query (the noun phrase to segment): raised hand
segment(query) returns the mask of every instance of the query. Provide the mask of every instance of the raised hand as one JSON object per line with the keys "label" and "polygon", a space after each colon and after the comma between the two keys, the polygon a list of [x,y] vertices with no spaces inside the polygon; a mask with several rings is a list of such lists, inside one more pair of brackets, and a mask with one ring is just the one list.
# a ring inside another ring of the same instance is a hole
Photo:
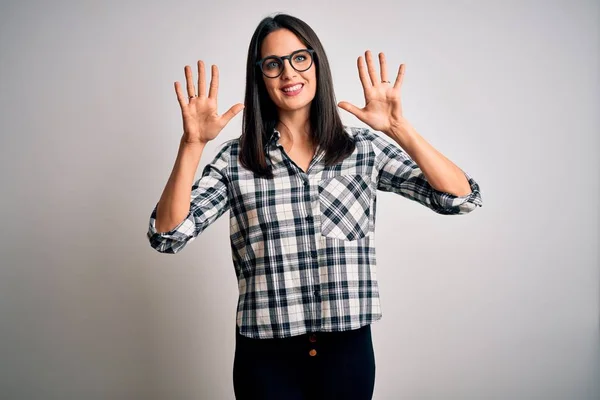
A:
{"label": "raised hand", "polygon": [[359,76],[363,87],[365,99],[365,107],[359,108],[347,102],[343,101],[338,104],[339,107],[351,113],[375,130],[388,133],[395,127],[401,126],[405,121],[403,117],[400,93],[404,74],[405,67],[404,63],[400,65],[395,82],[392,86],[388,79],[388,74],[385,56],[383,53],[379,53],[380,70],[380,77],[378,76],[371,52],[366,50],[365,55],[367,66],[365,67],[362,55],[357,60]]}
{"label": "raised hand", "polygon": [[244,105],[240,103],[234,105],[228,111],[218,116],[217,99],[219,80],[219,73],[216,65],[212,65],[211,74],[211,79],[208,96],[206,94],[206,87],[205,70],[203,61],[198,60],[198,90],[197,94],[193,81],[191,67],[186,65],[184,69],[186,79],[187,97],[183,94],[182,86],[180,82],[175,82],[175,89],[182,113],[184,133],[182,140],[188,144],[205,143],[214,139],[232,118],[244,108]]}

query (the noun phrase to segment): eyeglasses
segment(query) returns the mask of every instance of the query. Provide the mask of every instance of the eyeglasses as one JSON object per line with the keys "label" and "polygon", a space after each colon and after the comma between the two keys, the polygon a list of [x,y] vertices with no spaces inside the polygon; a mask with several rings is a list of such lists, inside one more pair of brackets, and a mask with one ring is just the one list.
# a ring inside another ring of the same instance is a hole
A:
{"label": "eyeglasses", "polygon": [[312,49],[301,49],[295,51],[289,55],[280,57],[274,56],[269,56],[260,60],[256,63],[260,68],[263,74],[268,78],[276,78],[280,76],[284,69],[284,60],[288,60],[293,69],[299,72],[303,72],[307,70],[312,66],[314,50]]}

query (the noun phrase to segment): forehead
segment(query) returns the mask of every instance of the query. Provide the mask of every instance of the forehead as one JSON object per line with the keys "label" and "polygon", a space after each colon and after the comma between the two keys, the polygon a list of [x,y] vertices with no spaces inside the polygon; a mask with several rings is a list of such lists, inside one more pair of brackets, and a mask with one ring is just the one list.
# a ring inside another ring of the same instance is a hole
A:
{"label": "forehead", "polygon": [[261,58],[270,55],[282,56],[287,55],[296,50],[301,49],[306,47],[302,41],[292,32],[286,29],[282,28],[268,34],[263,41],[261,45]]}

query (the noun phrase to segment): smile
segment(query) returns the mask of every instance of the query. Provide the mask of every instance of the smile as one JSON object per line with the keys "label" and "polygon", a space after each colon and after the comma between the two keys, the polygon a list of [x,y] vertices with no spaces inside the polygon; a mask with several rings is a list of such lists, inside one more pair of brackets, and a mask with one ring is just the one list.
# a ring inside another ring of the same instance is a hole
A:
{"label": "smile", "polygon": [[281,89],[284,93],[285,95],[289,96],[293,96],[297,95],[301,92],[304,85],[302,84],[298,84],[293,86],[292,86]]}

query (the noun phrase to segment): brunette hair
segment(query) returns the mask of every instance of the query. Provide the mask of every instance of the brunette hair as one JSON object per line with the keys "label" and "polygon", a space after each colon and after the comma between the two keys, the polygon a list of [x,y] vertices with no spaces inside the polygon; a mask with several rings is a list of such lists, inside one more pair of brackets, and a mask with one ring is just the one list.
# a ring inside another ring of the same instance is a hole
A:
{"label": "brunette hair", "polygon": [[321,42],[311,27],[300,19],[286,14],[279,14],[273,17],[264,18],[259,24],[253,35],[248,49],[244,113],[239,157],[241,165],[262,177],[273,178],[271,166],[267,164],[265,147],[278,122],[278,112],[266,89],[260,68],[256,63],[260,58],[261,43],[268,34],[279,29],[286,29],[294,33],[307,48],[314,50],[314,66],[316,66],[317,87],[315,96],[310,105],[310,125],[313,142],[319,146],[319,153],[324,152],[323,162],[328,166],[333,165],[347,158],[355,149],[355,142],[344,130],[344,126],[339,115],[334,93],[332,76],[327,58]]}

